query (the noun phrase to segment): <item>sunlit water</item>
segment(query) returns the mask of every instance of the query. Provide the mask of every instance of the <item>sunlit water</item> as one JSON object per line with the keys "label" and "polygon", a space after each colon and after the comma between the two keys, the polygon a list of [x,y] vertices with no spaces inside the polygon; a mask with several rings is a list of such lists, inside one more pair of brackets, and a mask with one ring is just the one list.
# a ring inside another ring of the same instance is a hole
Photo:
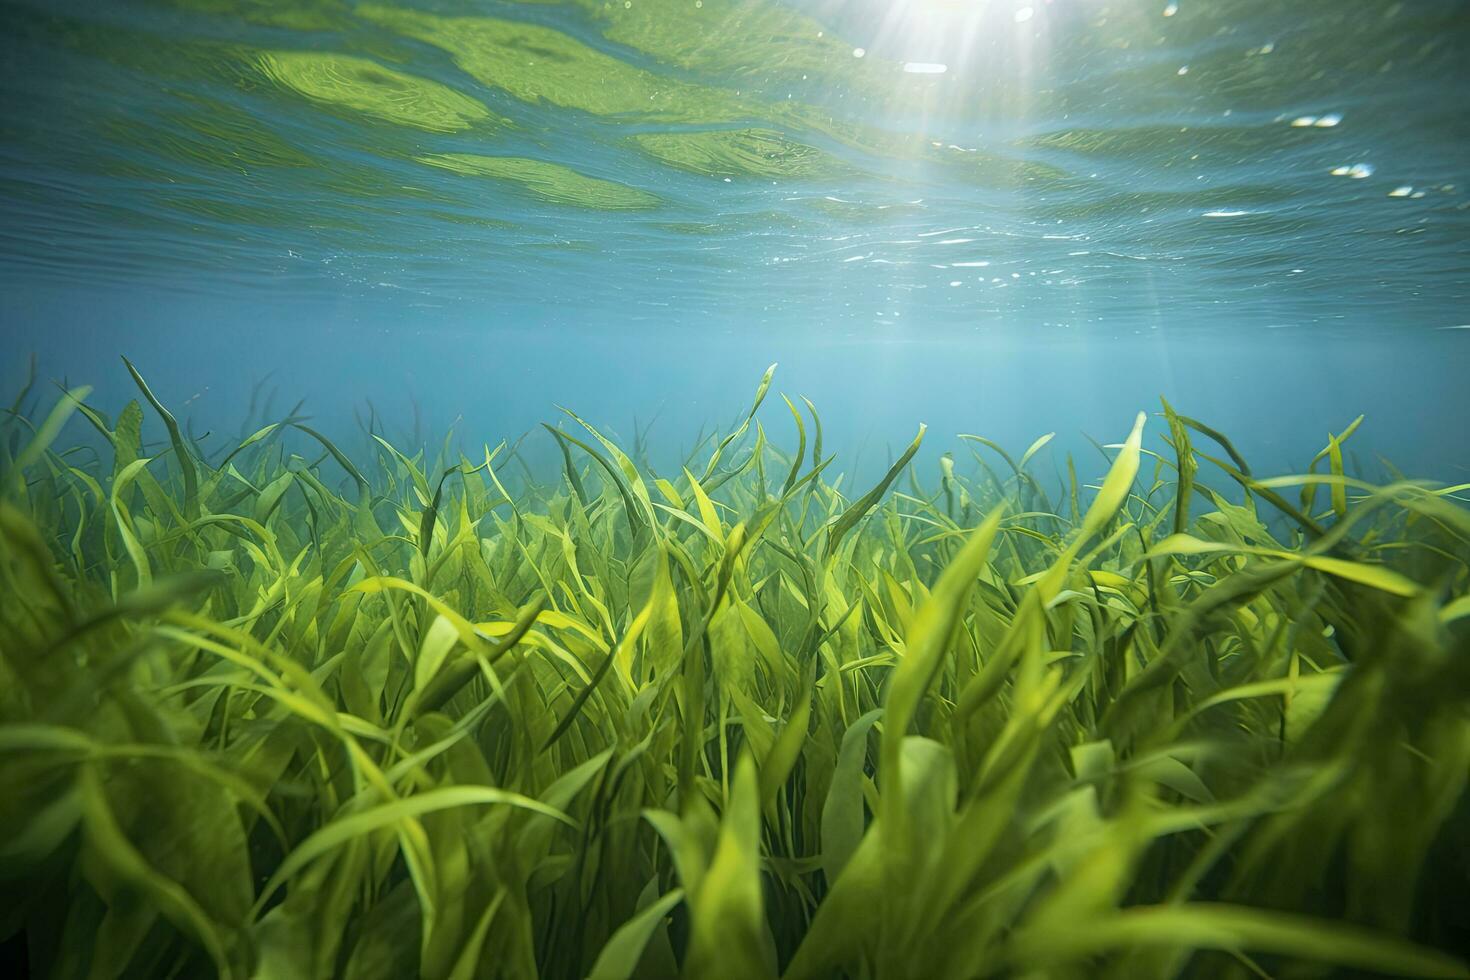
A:
{"label": "sunlit water", "polygon": [[683,0],[369,3],[236,0],[5,2],[0,14],[0,381],[18,385],[32,350],[48,376],[96,384],[102,403],[130,394],[116,355],[128,353],[196,429],[239,426],[253,382],[270,373],[284,408],[301,396],[322,425],[346,428],[365,401],[436,431],[461,415],[474,440],[513,436],[567,403],[625,434],[659,412],[671,446],[739,410],[767,362],[782,361],[778,387],[813,397],[828,419],[835,444],[882,457],[923,419],[947,446],[956,432],[981,432],[1020,447],[1045,430],[1112,441],[1159,395],[1224,430],[1274,468],[1297,468],[1359,412],[1369,415],[1356,445],[1429,477],[1463,478],[1470,453],[1464,429],[1470,284],[1470,22],[1464,3],[940,0]]}

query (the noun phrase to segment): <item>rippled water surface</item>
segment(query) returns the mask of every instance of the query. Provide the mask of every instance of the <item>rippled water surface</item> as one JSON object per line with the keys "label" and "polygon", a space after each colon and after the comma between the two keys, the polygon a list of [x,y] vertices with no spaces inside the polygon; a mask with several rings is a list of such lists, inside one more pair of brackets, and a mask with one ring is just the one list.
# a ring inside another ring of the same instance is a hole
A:
{"label": "rippled water surface", "polygon": [[[245,358],[256,373],[308,362],[380,377],[415,356],[420,389],[467,386],[465,342],[482,368],[493,349],[520,366],[575,347],[588,378],[552,392],[608,393],[591,375],[648,336],[676,339],[684,358],[643,379],[653,384],[731,361],[732,338],[764,336],[807,345],[806,385],[843,387],[822,360],[845,345],[867,345],[868,392],[907,392],[906,418],[926,409],[914,392],[985,338],[1006,337],[1024,353],[1040,343],[1084,344],[1083,353],[1042,357],[1054,395],[1138,370],[1155,374],[1138,392],[1194,391],[1260,426],[1259,398],[1289,398],[1335,419],[1381,397],[1401,431],[1434,413],[1405,413],[1402,395],[1427,392],[1452,410],[1470,292],[1470,134],[1467,5],[1447,0],[1378,3],[1161,0],[640,0],[349,2],[345,0],[8,0],[0,5],[0,274],[11,353],[66,341],[53,369],[86,373],[77,348],[146,348],[166,325],[193,322],[193,378],[177,380],[180,397],[223,384],[222,357]],[[1094,346],[1161,333],[1204,343],[1110,362]],[[234,352],[209,332],[237,338],[262,327],[289,328],[294,339]],[[740,347],[738,392],[777,351],[770,340]],[[989,390],[1037,390],[990,361]],[[437,361],[405,348],[404,336],[442,345]],[[950,345],[918,354],[882,345]],[[513,332],[514,344],[483,341],[495,330]],[[1062,425],[1089,421],[1085,402]],[[1351,388],[1325,409],[1320,395]]]}
{"label": "rippled water surface", "polygon": [[1067,330],[1126,317],[1132,330],[1180,317],[1268,325],[1391,318],[1396,328],[1455,327],[1464,317],[1470,116],[1464,113],[1466,8],[1457,2],[1353,3],[909,0],[897,3],[700,0],[368,3],[249,0],[4,4],[3,274],[6,280],[162,281],[171,288],[404,291],[427,307],[534,300],[572,311],[617,304],[638,317],[717,315],[736,302],[744,319],[774,321],[798,312],[815,326],[853,332],[913,320],[963,329],[999,320]]}

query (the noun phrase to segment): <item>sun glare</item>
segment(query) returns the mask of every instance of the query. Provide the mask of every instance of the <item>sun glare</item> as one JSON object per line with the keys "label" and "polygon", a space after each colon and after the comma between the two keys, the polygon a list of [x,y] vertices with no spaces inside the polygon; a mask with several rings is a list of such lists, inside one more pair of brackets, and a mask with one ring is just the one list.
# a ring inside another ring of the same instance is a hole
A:
{"label": "sun glare", "polygon": [[1011,53],[1003,60],[1012,65],[1030,63],[1029,51],[1043,42],[1048,4],[1039,0],[834,0],[822,8],[828,13],[857,24],[863,33],[852,37],[856,57],[873,56],[898,65],[906,75],[981,75],[995,68],[994,52],[1003,48]]}

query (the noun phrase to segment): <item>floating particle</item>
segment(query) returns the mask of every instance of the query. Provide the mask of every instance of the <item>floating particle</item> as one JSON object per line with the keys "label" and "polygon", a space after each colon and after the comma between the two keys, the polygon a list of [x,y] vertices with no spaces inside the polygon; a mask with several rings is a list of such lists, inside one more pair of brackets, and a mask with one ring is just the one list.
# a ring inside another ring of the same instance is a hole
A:
{"label": "floating particle", "polygon": [[1412,186],[1408,185],[1402,185],[1390,191],[1387,196],[1399,198],[1408,197],[1412,194],[1413,190]]}
{"label": "floating particle", "polygon": [[1022,23],[1030,20],[1034,14],[1034,9],[1028,6],[1017,9],[1013,15],[1015,23]]}
{"label": "floating particle", "polygon": [[857,47],[852,50],[853,57],[861,59],[867,54],[866,49],[861,47]]}

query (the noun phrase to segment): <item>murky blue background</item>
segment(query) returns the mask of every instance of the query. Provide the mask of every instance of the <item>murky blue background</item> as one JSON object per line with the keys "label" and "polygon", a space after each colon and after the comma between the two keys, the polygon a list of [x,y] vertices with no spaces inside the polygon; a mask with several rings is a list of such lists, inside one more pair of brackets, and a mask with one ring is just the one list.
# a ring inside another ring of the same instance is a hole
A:
{"label": "murky blue background", "polygon": [[[17,386],[34,351],[44,376],[97,385],[97,403],[114,407],[134,394],[117,358],[125,352],[194,431],[237,432],[254,383],[268,374],[282,412],[302,396],[322,429],[349,435],[368,398],[398,432],[438,433],[457,418],[468,443],[513,438],[565,404],[625,436],[655,416],[654,448],[672,455],[699,427],[739,413],[767,363],[781,361],[776,388],[817,402],[832,446],[876,464],[927,421],[932,454],[974,431],[1017,448],[1055,429],[1058,449],[1116,440],[1158,397],[1232,435],[1259,470],[1296,470],[1360,412],[1368,418],[1350,446],[1367,466],[1379,451],[1412,474],[1461,481],[1470,470],[1470,308],[1469,6],[1463,3],[918,0],[348,3],[257,0],[1,2],[0,20],[0,383]],[[777,401],[762,416],[778,441],[792,428]]]}

